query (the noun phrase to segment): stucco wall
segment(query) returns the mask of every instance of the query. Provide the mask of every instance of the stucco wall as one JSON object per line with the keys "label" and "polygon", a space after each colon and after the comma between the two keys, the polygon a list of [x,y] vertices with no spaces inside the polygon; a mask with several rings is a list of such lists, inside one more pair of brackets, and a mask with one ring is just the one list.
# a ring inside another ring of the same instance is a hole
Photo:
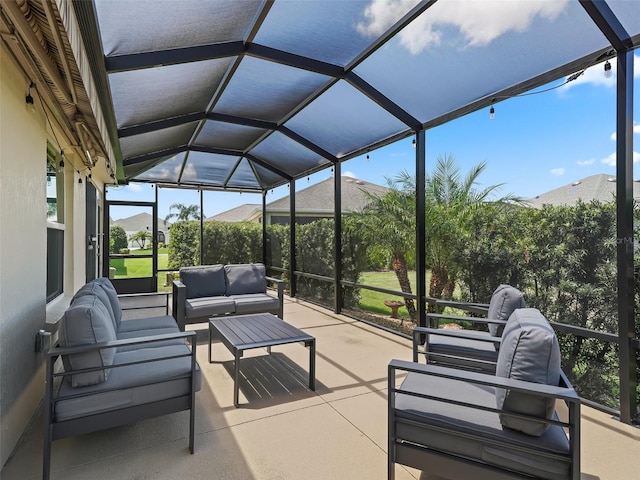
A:
{"label": "stucco wall", "polygon": [[0,440],[0,466],[5,463],[41,400],[43,391],[43,356],[34,352],[35,334],[44,325],[46,310],[46,221],[45,204],[46,121],[39,107],[35,113],[27,109],[25,98],[28,83],[12,62],[6,50],[0,45],[0,132],[0,417],[1,421]]}

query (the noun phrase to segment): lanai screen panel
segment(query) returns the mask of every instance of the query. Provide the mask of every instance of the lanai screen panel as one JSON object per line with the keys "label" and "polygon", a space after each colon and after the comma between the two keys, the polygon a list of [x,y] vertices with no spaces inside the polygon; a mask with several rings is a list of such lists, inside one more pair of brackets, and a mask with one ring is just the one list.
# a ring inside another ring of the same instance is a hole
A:
{"label": "lanai screen panel", "polygon": [[[545,73],[607,46],[607,41],[577,1],[570,0],[509,2],[499,1],[440,0],[410,24],[393,39],[354,70],[358,74],[423,123],[427,123],[459,108]],[[371,30],[377,24],[372,21]]]}
{"label": "lanai screen panel", "polygon": [[245,56],[241,62],[216,105],[213,112],[273,122],[278,122],[289,112],[313,93],[328,82],[328,77],[312,72],[256,58]]}
{"label": "lanai screen panel", "polygon": [[329,165],[330,161],[303,146],[279,132],[275,132],[267,138],[251,151],[251,155],[256,157],[283,172],[292,176],[301,175],[310,170],[317,169],[318,166]]}
{"label": "lanai screen panel", "polygon": [[186,153],[181,153],[177,155],[168,157],[160,157],[157,161],[157,165],[136,176],[136,179],[144,181],[163,183],[178,183],[186,155]]}
{"label": "lanai screen panel", "polygon": [[167,150],[178,145],[186,146],[189,142],[197,126],[197,122],[191,122],[184,125],[157,130],[128,137],[121,138],[120,142],[123,156],[128,159],[151,153]]}
{"label": "lanai screen panel", "polygon": [[274,172],[270,170],[255,162],[252,162],[253,170],[256,172],[259,183],[265,188],[281,183],[286,179]]}
{"label": "lanai screen panel", "polygon": [[205,110],[214,92],[227,70],[232,58],[218,59],[156,67],[113,73],[109,74],[109,80],[118,128],[141,124]]}
{"label": "lanai screen panel", "polygon": [[211,154],[193,151],[189,153],[180,181],[189,184],[197,185],[203,183],[213,186],[220,187],[224,186],[233,169],[241,158],[229,155]]}
{"label": "lanai screen panel", "polygon": [[181,48],[233,41],[242,41],[262,5],[263,1],[233,0],[190,0],[186,1],[166,0],[95,0],[105,56],[112,56]]}
{"label": "lanai screen panel", "polygon": [[246,159],[242,159],[233,173],[227,184],[227,187],[232,188],[247,188],[262,189],[262,185],[259,184],[248,160]]}
{"label": "lanai screen panel", "polygon": [[324,93],[289,121],[286,125],[290,129],[324,148],[337,157],[341,157],[353,151],[407,130],[407,126],[381,107],[376,104],[356,89],[344,81],[340,81]]}
{"label": "lanai screen panel", "polygon": [[[640,35],[640,6],[637,1],[631,0],[618,0],[607,2],[611,9],[627,32],[632,36],[636,36],[635,45],[640,44],[640,38],[637,37]],[[636,70],[640,69],[640,67],[636,63]]]}
{"label": "lanai screen panel", "polygon": [[196,138],[194,144],[199,146],[203,146],[243,151],[247,149],[261,137],[267,133],[267,130],[259,128],[233,124],[216,121],[206,121],[202,129]]}

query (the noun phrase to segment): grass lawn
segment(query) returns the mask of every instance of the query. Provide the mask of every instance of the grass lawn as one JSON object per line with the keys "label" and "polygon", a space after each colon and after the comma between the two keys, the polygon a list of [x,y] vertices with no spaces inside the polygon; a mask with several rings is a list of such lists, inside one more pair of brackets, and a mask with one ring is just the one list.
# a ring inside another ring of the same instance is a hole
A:
{"label": "grass lawn", "polygon": [[[135,278],[150,277],[152,274],[152,258],[110,258],[110,266],[116,268],[115,278]],[[159,249],[158,258],[158,269],[166,269],[168,264],[168,248]],[[147,255],[151,253],[151,250],[132,250],[130,255]]]}
{"label": "grass lawn", "polygon": [[[384,300],[390,299],[403,301],[402,297],[390,295],[370,290],[360,289],[361,298],[359,304],[359,308],[369,311],[386,315],[390,315],[391,309],[383,304]],[[361,273],[359,283],[393,290],[400,291],[400,287],[395,272],[391,271],[385,271],[383,272],[365,272]],[[416,285],[415,281],[416,277],[415,271],[409,271],[408,274],[411,284],[412,290],[415,291]],[[399,317],[409,318],[409,314],[404,306],[398,310]],[[429,281],[430,272],[427,272],[427,284]]]}

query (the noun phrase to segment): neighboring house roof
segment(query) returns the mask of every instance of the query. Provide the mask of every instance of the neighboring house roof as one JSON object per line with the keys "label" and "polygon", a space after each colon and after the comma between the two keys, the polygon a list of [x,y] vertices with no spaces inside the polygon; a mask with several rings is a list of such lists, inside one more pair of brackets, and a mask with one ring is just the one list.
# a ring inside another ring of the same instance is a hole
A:
{"label": "neighboring house roof", "polygon": [[[575,204],[580,200],[586,204],[594,200],[605,202],[610,202],[615,201],[616,183],[615,176],[603,174],[599,174],[587,177],[529,199],[524,202],[530,206],[539,208],[546,204],[555,206],[560,205],[571,205]],[[633,181],[633,195],[635,199],[640,199],[640,183]]]}
{"label": "neighboring house roof", "polygon": [[244,204],[216,215],[206,218],[206,221],[213,221],[236,222],[251,221],[257,215],[261,215],[262,206],[259,204]]}
{"label": "neighboring house roof", "polygon": [[[297,192],[296,191],[295,203],[297,212],[314,213],[334,212],[334,180],[332,177]],[[389,188],[346,176],[341,176],[342,212],[354,212],[362,210],[370,201],[364,191],[379,196],[385,195]],[[267,211],[289,211],[289,195],[267,204]]]}
{"label": "neighboring house roof", "polygon": [[[334,179],[331,177],[318,183],[296,192],[295,202],[297,214],[318,215],[333,215],[334,207]],[[364,191],[379,196],[385,195],[389,188],[347,176],[341,176],[342,212],[346,213],[360,211],[369,203],[369,199]],[[251,221],[261,214],[261,206],[254,204],[245,204],[208,218],[207,221],[214,220],[232,222]],[[289,212],[290,197],[287,196],[266,204],[268,213],[274,213]]]}
{"label": "neighboring house roof", "polygon": [[[152,216],[147,213],[140,213],[127,218],[111,221],[111,225],[119,225],[126,231],[130,232],[132,231],[136,232],[147,229],[147,226],[151,231],[152,227]],[[170,223],[166,223],[162,220],[158,218],[158,230],[168,232]]]}

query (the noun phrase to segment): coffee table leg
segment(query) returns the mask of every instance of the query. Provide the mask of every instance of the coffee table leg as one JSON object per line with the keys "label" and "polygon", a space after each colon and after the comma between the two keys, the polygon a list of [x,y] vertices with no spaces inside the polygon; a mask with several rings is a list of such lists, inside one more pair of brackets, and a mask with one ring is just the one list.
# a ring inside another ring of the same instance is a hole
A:
{"label": "coffee table leg", "polygon": [[241,350],[236,350],[235,353],[234,377],[234,405],[237,409],[239,402],[239,369],[241,354]]}
{"label": "coffee table leg", "polygon": [[309,380],[309,388],[313,391],[315,391],[315,339],[310,342],[310,357]]}
{"label": "coffee table leg", "polygon": [[211,363],[212,363],[212,327],[210,322],[209,324],[209,337],[208,356],[208,362]]}

